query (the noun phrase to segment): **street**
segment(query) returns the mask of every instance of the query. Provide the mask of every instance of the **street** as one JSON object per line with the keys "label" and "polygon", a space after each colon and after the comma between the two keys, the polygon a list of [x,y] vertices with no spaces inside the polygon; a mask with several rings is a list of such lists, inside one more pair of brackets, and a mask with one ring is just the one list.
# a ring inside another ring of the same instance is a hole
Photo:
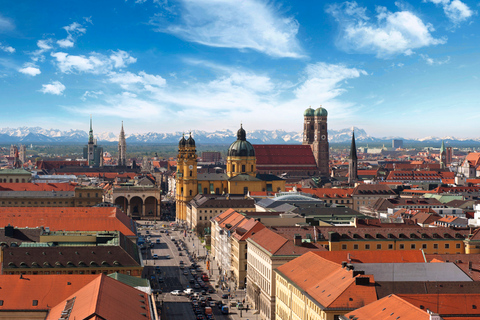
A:
{"label": "street", "polygon": [[[241,302],[244,296],[244,291],[232,293],[232,299],[222,299],[222,293],[227,295],[228,291],[222,291],[215,287],[214,279],[218,280],[219,274],[214,263],[209,263],[213,270],[206,270],[206,260],[196,261],[196,268],[192,268],[193,257],[207,257],[207,252],[200,240],[191,234],[184,237],[184,230],[173,231],[168,222],[159,222],[137,221],[139,235],[145,238],[146,249],[142,251],[145,267],[143,277],[151,280],[151,286],[156,295],[162,318],[167,320],[182,319],[206,319],[205,314],[199,312],[199,309],[204,310],[204,308],[197,308],[197,317],[194,312],[193,304],[189,297],[182,292],[186,289],[191,288],[199,294],[198,299],[205,296],[205,301],[209,296],[213,302],[222,301],[228,305],[234,300]],[[221,309],[215,305],[212,309],[214,319],[257,319],[251,310],[238,310],[235,306],[229,308],[229,315],[221,314]],[[203,282],[201,278],[202,272],[212,277],[210,281]],[[172,295],[173,290],[180,290],[181,295]],[[201,294],[201,285],[204,285],[205,295]]]}

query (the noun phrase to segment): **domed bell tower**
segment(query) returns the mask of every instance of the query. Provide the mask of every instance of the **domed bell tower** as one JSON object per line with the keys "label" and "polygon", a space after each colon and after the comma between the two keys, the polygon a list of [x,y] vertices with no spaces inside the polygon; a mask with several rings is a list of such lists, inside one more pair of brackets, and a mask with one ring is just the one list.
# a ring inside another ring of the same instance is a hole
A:
{"label": "domed bell tower", "polygon": [[320,107],[315,110],[314,115],[314,140],[312,144],[313,153],[316,160],[317,166],[321,175],[328,176],[329,174],[329,147],[327,125],[327,121],[328,113],[326,109]]}
{"label": "domed bell tower", "polygon": [[306,145],[312,144],[314,140],[314,114],[315,110],[310,107],[304,111],[304,121],[303,140],[303,144]]}
{"label": "domed bell tower", "polygon": [[183,135],[179,143],[178,157],[177,164],[176,191],[176,216],[177,220],[186,220],[186,209],[187,203],[197,195],[197,159],[195,141],[190,134],[189,138],[187,140]]}
{"label": "domed bell tower", "polygon": [[240,174],[247,174],[254,177],[256,176],[256,162],[255,151],[252,145],[246,139],[246,133],[241,124],[241,128],[237,132],[237,140],[231,144],[228,150],[227,163],[227,177],[234,177]]}

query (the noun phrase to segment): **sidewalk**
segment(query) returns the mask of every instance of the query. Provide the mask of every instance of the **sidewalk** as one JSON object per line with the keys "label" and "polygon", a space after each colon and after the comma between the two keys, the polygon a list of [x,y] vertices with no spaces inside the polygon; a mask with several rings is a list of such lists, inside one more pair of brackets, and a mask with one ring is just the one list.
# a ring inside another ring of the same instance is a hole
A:
{"label": "sidewalk", "polygon": [[[204,246],[195,235],[187,233],[187,236],[184,240],[182,231],[181,237],[184,241],[189,251],[196,254],[198,256],[207,256],[207,251]],[[206,259],[210,261],[210,270],[206,270],[206,261],[200,261],[196,263],[209,274],[210,282],[211,286],[214,286],[220,280],[220,275],[216,261],[212,259],[211,255]],[[248,312],[245,310],[239,310],[235,307],[229,309],[230,311],[228,318],[236,320],[255,320],[260,319],[259,314],[254,314],[256,310],[249,308]],[[242,302],[246,297],[246,293],[243,289],[233,291],[235,284],[233,281],[227,280],[226,285],[230,290],[233,297],[230,299]],[[225,293],[229,293],[228,289],[224,290],[220,288],[215,288],[220,296]],[[193,241],[186,241],[187,237],[193,238]],[[243,307],[247,307],[245,303]]]}

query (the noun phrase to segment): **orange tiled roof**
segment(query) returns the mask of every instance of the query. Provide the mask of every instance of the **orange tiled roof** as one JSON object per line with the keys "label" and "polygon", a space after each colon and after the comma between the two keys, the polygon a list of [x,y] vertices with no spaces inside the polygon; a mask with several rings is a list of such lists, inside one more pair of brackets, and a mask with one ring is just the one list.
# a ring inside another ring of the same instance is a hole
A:
{"label": "orange tiled roof", "polygon": [[375,286],[367,285],[356,285],[356,277],[368,278],[367,283],[373,282],[373,276],[364,276],[354,275],[353,270],[349,270],[342,268],[340,264],[330,261],[319,256],[312,252],[309,252],[277,268],[278,271],[291,282],[303,290],[316,301],[326,308],[332,308],[345,309],[358,308],[377,300]]}
{"label": "orange tiled roof", "polygon": [[420,250],[384,251],[380,254],[375,251],[355,251],[351,252],[343,251],[318,251],[313,253],[325,259],[339,264],[344,261],[352,263],[420,263],[425,262],[422,252]]}
{"label": "orange tiled roof", "polygon": [[297,188],[297,190],[302,192],[316,195],[319,198],[344,198],[351,197],[353,193],[354,189],[355,188]]}
{"label": "orange tiled roof", "polygon": [[[3,304],[0,308],[0,312],[8,310],[47,310],[86,285],[99,276],[97,275],[23,275],[21,279],[19,275],[0,275],[1,290],[1,297]],[[39,305],[32,306],[35,299]]]}
{"label": "orange tiled roof", "polygon": [[465,161],[468,161],[471,166],[473,166],[478,167],[476,166],[480,165],[480,153],[472,153],[474,152],[470,153],[466,156]]}
{"label": "orange tiled roof", "polygon": [[[402,299],[414,305],[418,308],[423,307],[441,315],[448,315],[448,319],[456,315],[459,316],[463,316],[462,319],[479,319],[479,314],[478,307],[480,299],[480,294],[399,294],[398,296]],[[466,318],[469,316],[475,316],[475,318]]]}
{"label": "orange tiled roof", "polygon": [[49,227],[51,231],[109,231],[118,230],[128,237],[134,237],[135,236],[132,220],[124,213],[116,207],[0,207],[0,225],[5,226],[9,224],[18,228],[24,228],[28,227],[33,228],[42,226]]}
{"label": "orange tiled roof", "polygon": [[119,319],[140,320],[151,319],[150,312],[151,314],[149,295],[145,293],[107,276],[102,274],[88,284],[62,301],[52,308],[45,320],[55,320],[60,319],[63,310],[70,299],[75,298],[69,319]]}
{"label": "orange tiled roof", "polygon": [[392,294],[356,310],[349,312],[343,316],[349,319],[365,320],[380,319],[392,319],[390,320],[399,319],[430,320],[430,316],[427,311],[419,308],[394,294]]}

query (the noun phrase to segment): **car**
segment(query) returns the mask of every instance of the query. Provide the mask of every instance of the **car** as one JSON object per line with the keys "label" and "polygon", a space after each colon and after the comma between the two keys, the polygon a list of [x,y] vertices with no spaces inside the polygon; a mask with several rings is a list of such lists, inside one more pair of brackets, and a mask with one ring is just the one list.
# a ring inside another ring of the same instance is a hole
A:
{"label": "car", "polygon": [[155,266],[155,269],[158,273],[160,270],[160,266]]}
{"label": "car", "polygon": [[185,272],[184,270],[183,275],[188,276],[189,273],[186,271]]}
{"label": "car", "polygon": [[184,293],[187,294],[191,294],[195,291],[191,288],[188,288],[184,290]]}
{"label": "car", "polygon": [[170,292],[172,295],[176,295],[177,296],[181,295],[181,294],[180,290],[174,290]]}
{"label": "car", "polygon": [[180,269],[184,269],[184,266],[182,265],[179,266]]}
{"label": "car", "polygon": [[210,307],[215,307],[215,301],[210,301],[210,304],[209,302]]}
{"label": "car", "polygon": [[159,276],[158,279],[159,282],[164,282],[164,281],[163,277]]}
{"label": "car", "polygon": [[184,264],[183,260],[180,260],[179,264],[182,265]]}
{"label": "car", "polygon": [[170,259],[170,255],[167,254],[165,257],[165,259]]}
{"label": "car", "polygon": [[200,287],[198,283],[195,283],[194,287],[196,288],[194,289],[200,289]]}
{"label": "car", "polygon": [[179,252],[178,255],[181,256],[183,255],[182,252]]}
{"label": "car", "polygon": [[229,294],[223,294],[222,297],[222,299],[228,299],[229,298]]}
{"label": "car", "polygon": [[208,301],[212,301],[213,300],[211,296],[207,296],[206,300]]}
{"label": "car", "polygon": [[196,271],[192,269],[191,268],[191,273],[192,275],[196,275]]}
{"label": "car", "polygon": [[206,295],[207,294],[205,290],[202,290],[201,293],[202,295]]}
{"label": "car", "polygon": [[155,275],[151,275],[150,278],[153,282],[156,278]]}
{"label": "car", "polygon": [[209,288],[208,291],[208,293],[215,293],[215,290],[213,288]]}
{"label": "car", "polygon": [[157,254],[153,254],[153,259],[158,259],[158,255]]}
{"label": "car", "polygon": [[237,306],[238,310],[243,310],[244,308],[243,304],[242,303],[238,303]]}
{"label": "car", "polygon": [[192,278],[190,278],[189,281],[190,283],[194,283],[196,281]]}

